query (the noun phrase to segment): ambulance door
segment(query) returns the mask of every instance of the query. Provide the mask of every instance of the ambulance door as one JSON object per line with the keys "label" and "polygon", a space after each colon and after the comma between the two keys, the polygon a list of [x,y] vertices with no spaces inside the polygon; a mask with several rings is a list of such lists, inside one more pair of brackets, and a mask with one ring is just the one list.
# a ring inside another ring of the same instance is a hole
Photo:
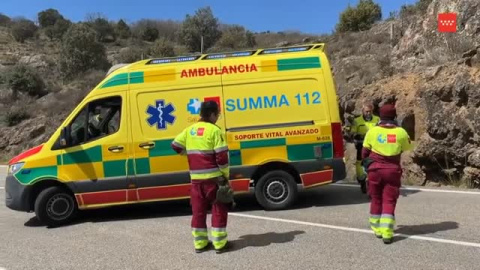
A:
{"label": "ambulance door", "polygon": [[129,130],[128,111],[129,102],[127,92],[117,92],[101,96],[96,96],[88,99],[66,127],[70,138],[67,146],[63,147],[61,155],[58,160],[58,172],[60,179],[72,186],[74,191],[77,195],[80,206],[120,203],[127,201],[128,176],[133,174],[132,165],[131,138]]}
{"label": "ambulance door", "polygon": [[[186,156],[181,156],[172,150],[171,145],[174,138],[188,126],[200,120],[200,107],[202,102],[206,100],[213,100],[218,102],[223,111],[222,89],[220,82],[220,76],[206,75],[202,77],[182,77],[178,73],[176,79],[180,85],[173,90],[159,86],[131,92],[133,139],[133,145],[135,160],[134,164],[136,173],[135,181],[139,201],[169,200],[189,197],[190,180]],[[222,115],[217,124],[224,129],[224,119]],[[214,64],[209,61],[206,65]],[[188,67],[191,71],[194,67]]]}

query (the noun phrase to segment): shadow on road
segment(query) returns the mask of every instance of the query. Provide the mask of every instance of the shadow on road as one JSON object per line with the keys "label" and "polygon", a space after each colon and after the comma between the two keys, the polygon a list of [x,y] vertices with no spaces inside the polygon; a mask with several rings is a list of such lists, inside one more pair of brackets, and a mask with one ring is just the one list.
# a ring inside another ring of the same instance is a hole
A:
{"label": "shadow on road", "polygon": [[[127,220],[144,219],[159,218],[181,216],[191,216],[191,210],[188,198],[183,200],[135,204],[98,209],[79,211],[78,217],[71,223],[63,226],[77,225],[83,223],[110,222]],[[306,190],[299,192],[297,202],[289,209],[302,209],[314,207],[328,207],[345,205],[368,204],[369,200],[367,195],[361,193],[359,188],[335,186],[332,185]],[[262,211],[266,211],[257,203],[254,194],[243,194],[236,196],[237,207],[231,212]],[[34,217],[28,221],[24,225],[28,227],[39,227],[44,226]],[[403,190],[409,194],[415,191],[411,191]]]}
{"label": "shadow on road", "polygon": [[280,244],[284,243],[291,242],[295,239],[295,236],[306,233],[303,231],[292,231],[290,232],[280,233],[272,232],[261,234],[253,234],[241,236],[240,235],[239,239],[230,241],[232,246],[229,252],[237,251],[249,247],[264,247],[268,246],[272,244]]}
{"label": "shadow on road", "polygon": [[[443,231],[454,230],[459,228],[459,223],[451,221],[447,221],[443,222],[430,224],[414,225],[403,226],[405,225],[399,225],[395,232],[396,233],[414,236],[417,235],[422,235],[431,234]],[[403,240],[408,239],[408,237],[402,236],[397,236],[395,241],[399,241]]]}
{"label": "shadow on road", "polygon": [[400,196],[403,197],[408,197],[410,195],[415,194],[420,192],[420,190],[408,190],[404,189],[400,191]]}

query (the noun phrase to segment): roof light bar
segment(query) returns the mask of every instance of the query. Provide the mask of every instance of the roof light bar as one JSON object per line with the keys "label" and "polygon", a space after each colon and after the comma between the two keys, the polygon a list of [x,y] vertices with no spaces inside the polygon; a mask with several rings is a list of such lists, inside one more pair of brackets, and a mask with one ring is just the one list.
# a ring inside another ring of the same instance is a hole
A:
{"label": "roof light bar", "polygon": [[289,52],[297,52],[306,51],[312,48],[312,46],[303,46],[299,47],[283,48],[268,49],[264,50],[258,54],[273,54]]}
{"label": "roof light bar", "polygon": [[254,54],[256,52],[254,51],[245,51],[241,52],[223,53],[211,54],[207,55],[204,59],[205,60],[217,59],[221,59],[235,57],[239,57],[250,56]]}
{"label": "roof light bar", "polygon": [[177,63],[175,62],[186,62],[193,61],[197,60],[200,56],[186,56],[182,57],[172,58],[156,59],[153,59],[148,62],[147,61],[147,65],[156,64]]}

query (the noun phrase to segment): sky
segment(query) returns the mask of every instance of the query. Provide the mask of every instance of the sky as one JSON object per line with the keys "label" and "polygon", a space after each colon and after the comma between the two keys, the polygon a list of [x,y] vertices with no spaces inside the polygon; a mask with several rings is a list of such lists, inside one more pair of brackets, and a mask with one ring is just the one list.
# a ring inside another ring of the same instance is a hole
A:
{"label": "sky", "polygon": [[[176,0],[172,1],[158,0],[0,0],[0,12],[10,17],[21,16],[32,20],[36,20],[38,12],[50,8],[56,9],[65,17],[75,22],[85,20],[87,13],[101,13],[111,20],[125,19],[129,24],[141,19],[168,19],[182,21],[187,14],[193,14],[198,8],[210,6],[214,14],[222,23],[231,24],[239,24],[254,32],[271,31],[275,32],[282,31],[299,31],[310,34],[318,34],[331,33],[334,29],[340,14],[348,5],[355,5],[358,0],[268,0]],[[383,17],[387,18],[391,11],[399,10],[402,5],[415,3],[417,0],[373,0],[381,5]]]}

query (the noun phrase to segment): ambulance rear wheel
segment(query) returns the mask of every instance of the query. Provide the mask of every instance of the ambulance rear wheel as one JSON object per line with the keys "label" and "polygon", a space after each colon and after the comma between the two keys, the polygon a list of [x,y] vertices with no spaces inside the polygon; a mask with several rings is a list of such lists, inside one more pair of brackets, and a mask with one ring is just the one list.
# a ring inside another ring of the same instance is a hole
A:
{"label": "ambulance rear wheel", "polygon": [[77,204],[75,199],[71,193],[64,189],[56,186],[47,188],[40,192],[35,201],[34,209],[37,217],[41,222],[49,226],[55,227],[63,225],[68,223],[72,220],[75,215],[77,211]]}
{"label": "ambulance rear wheel", "polygon": [[255,195],[258,202],[264,209],[269,210],[279,210],[287,208],[293,204],[297,197],[298,192],[297,185],[293,176],[289,173],[285,171],[279,170],[274,170],[276,171],[271,171],[262,176],[258,181],[255,187]]}

